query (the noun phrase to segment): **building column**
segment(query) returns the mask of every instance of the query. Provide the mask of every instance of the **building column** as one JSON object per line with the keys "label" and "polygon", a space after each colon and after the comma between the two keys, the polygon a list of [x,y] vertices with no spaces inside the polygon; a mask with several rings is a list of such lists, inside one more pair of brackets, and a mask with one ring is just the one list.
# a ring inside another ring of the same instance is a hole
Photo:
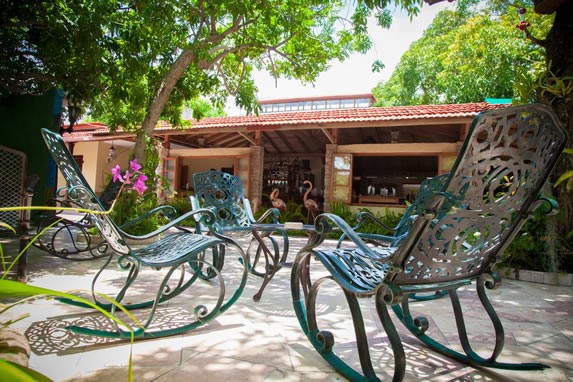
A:
{"label": "building column", "polygon": [[326,147],[325,159],[324,180],[324,201],[323,210],[326,212],[330,212],[330,204],[332,197],[332,190],[333,178],[332,180],[333,172],[333,167],[334,155],[336,154],[338,145],[334,144],[327,144]]}
{"label": "building column", "polygon": [[263,177],[264,167],[264,146],[251,146],[250,149],[249,178],[249,195],[247,195],[250,201],[254,213],[256,213],[257,209],[261,206],[262,202]]}

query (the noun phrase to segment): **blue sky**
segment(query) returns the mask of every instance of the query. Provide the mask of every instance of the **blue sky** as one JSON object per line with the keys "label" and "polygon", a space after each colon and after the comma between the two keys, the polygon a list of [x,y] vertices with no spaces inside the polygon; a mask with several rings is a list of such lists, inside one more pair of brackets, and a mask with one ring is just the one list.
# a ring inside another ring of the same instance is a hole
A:
{"label": "blue sky", "polygon": [[[378,28],[373,20],[370,28],[373,41],[373,48],[366,54],[355,54],[342,63],[333,62],[331,69],[321,75],[314,86],[310,85],[304,86],[298,81],[294,80],[280,79],[276,82],[270,75],[262,72],[255,73],[255,80],[259,90],[258,100],[286,98],[349,94],[369,93],[378,82],[389,78],[403,53],[407,50],[411,43],[420,38],[424,30],[432,21],[438,12],[444,9],[453,9],[455,4],[447,2],[442,2],[431,6],[424,5],[419,15],[411,21],[408,16],[398,11],[394,13],[392,26],[389,30]],[[371,68],[372,63],[379,58],[385,65],[385,69],[378,73],[372,73]],[[227,112],[231,115],[243,114],[232,107],[230,100]]]}

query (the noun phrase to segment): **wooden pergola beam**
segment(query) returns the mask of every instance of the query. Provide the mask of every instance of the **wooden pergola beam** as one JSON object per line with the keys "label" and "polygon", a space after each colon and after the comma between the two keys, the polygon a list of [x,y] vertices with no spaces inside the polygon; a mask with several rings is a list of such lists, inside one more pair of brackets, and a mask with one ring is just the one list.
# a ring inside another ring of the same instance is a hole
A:
{"label": "wooden pergola beam", "polygon": [[331,145],[336,143],[336,141],[335,137],[331,134],[329,130],[325,128],[321,128],[321,130],[323,133],[327,138]]}
{"label": "wooden pergola beam", "polygon": [[254,139],[249,135],[245,133],[241,132],[239,132],[239,135],[242,136],[242,137],[253,145],[257,145],[257,143],[255,139]]}

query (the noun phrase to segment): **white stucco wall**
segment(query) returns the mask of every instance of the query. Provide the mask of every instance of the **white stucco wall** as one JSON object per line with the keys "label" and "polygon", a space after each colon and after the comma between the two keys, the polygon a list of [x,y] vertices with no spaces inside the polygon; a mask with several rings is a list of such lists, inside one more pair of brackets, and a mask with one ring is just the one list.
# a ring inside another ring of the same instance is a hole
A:
{"label": "white stucco wall", "polygon": [[[111,176],[111,169],[118,164],[123,168],[127,168],[132,149],[115,145],[117,155],[115,159],[108,163],[107,159],[111,143],[97,141],[95,142],[79,142],[74,145],[73,154],[75,156],[81,155],[83,158],[82,173],[96,194],[100,194],[108,183]],[[58,187],[65,186],[65,182],[61,174],[58,174]]]}

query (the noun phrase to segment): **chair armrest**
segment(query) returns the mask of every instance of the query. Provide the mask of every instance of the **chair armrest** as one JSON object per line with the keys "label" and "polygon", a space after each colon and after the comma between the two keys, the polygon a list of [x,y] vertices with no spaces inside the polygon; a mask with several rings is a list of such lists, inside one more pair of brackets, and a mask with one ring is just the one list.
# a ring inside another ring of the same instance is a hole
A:
{"label": "chair armrest", "polygon": [[176,226],[181,222],[187,219],[191,218],[203,225],[208,229],[209,233],[211,233],[218,230],[215,213],[209,209],[205,208],[201,208],[199,209],[190,211],[176,218],[155,230],[147,234],[138,236],[129,234],[122,230],[121,233],[127,238],[135,240],[142,240],[150,238],[164,232],[173,227],[181,230],[188,231],[187,229]]}
{"label": "chair armrest", "polygon": [[172,220],[176,218],[178,214],[176,209],[172,206],[168,205],[161,205],[151,210],[128,222],[121,225],[120,228],[123,230],[156,214],[163,214],[167,219]]}
{"label": "chair armrest", "polygon": [[255,219],[252,211],[251,204],[248,198],[243,198],[243,206],[246,213],[251,223],[260,224],[267,222],[270,217],[270,222],[274,224],[280,224],[278,219],[280,218],[280,211],[275,208],[270,208],[263,213],[258,219]]}
{"label": "chair armrest", "polygon": [[331,213],[322,213],[316,217],[315,222],[316,236],[311,238],[302,250],[309,250],[318,246],[327,238],[327,235],[335,229],[339,230],[354,243],[354,244],[361,252],[361,256],[372,258],[373,260],[388,261],[388,257],[382,257],[369,247],[367,244],[355,230],[339,216]]}
{"label": "chair armrest", "polygon": [[201,208],[197,199],[194,195],[191,195],[189,196],[192,209],[193,210],[199,209]]}
{"label": "chair armrest", "polygon": [[[394,227],[390,227],[369,211],[362,211],[357,214],[357,219],[358,223],[352,228],[356,233],[364,239],[368,239],[369,242],[374,242],[380,245],[391,245],[395,242],[403,237],[407,232],[406,227],[411,221],[413,217],[411,216],[414,206],[410,205],[404,213],[404,215],[398,224]],[[391,236],[365,232],[360,232],[360,230],[365,223],[369,221],[380,226],[389,231],[395,232],[395,236]],[[341,248],[342,242],[347,238],[344,233],[338,238],[337,248]]]}
{"label": "chair armrest", "polygon": [[[61,209],[63,210],[55,210],[54,216],[61,219],[63,224],[75,225],[80,226],[88,229],[92,224],[89,218],[89,214],[85,212],[67,210]],[[82,207],[80,204],[71,199],[66,198],[65,196],[68,190],[67,186],[57,189],[55,198],[47,200],[46,204],[56,208],[60,207],[65,208],[76,208],[81,209]]]}
{"label": "chair armrest", "polygon": [[398,231],[404,227],[408,222],[414,205],[410,205],[404,213],[404,216],[396,226],[392,227],[388,226],[382,221],[369,211],[362,211],[357,214],[357,218],[358,224],[352,229],[356,230],[360,229],[365,222],[370,221],[380,226],[389,231]]}
{"label": "chair armrest", "polygon": [[[198,200],[194,195],[190,195],[189,197],[192,209],[192,211],[200,210],[202,208]],[[195,232],[199,234],[201,233],[202,229],[200,216],[196,215],[198,216],[194,216],[195,226]],[[204,207],[211,210],[212,210],[215,215],[216,215],[216,209],[212,207]]]}

